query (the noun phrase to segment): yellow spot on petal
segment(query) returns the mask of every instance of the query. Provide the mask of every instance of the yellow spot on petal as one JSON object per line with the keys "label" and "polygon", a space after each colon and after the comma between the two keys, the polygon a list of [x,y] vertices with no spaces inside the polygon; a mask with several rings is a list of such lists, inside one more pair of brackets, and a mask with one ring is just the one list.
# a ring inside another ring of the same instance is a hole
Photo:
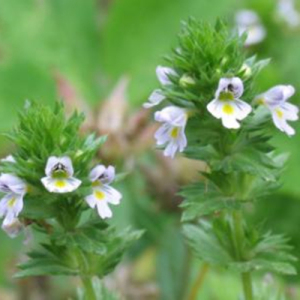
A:
{"label": "yellow spot on petal", "polygon": [[275,111],[279,119],[282,119],[283,117],[283,113],[280,109],[276,109]]}
{"label": "yellow spot on petal", "polygon": [[17,199],[13,198],[9,200],[7,204],[8,204],[9,207],[13,207],[15,204],[16,200]]}
{"label": "yellow spot on petal", "polygon": [[66,186],[66,182],[61,180],[57,180],[55,183],[55,186],[58,188],[64,188]]}
{"label": "yellow spot on petal", "polygon": [[98,201],[99,200],[103,200],[105,198],[105,194],[101,191],[95,191],[94,194]]}
{"label": "yellow spot on petal", "polygon": [[179,127],[173,127],[173,128],[170,133],[170,136],[175,139],[178,137],[179,133]]}
{"label": "yellow spot on petal", "polygon": [[227,104],[224,104],[222,109],[225,114],[232,115],[234,113],[234,109],[232,105],[225,103]]}

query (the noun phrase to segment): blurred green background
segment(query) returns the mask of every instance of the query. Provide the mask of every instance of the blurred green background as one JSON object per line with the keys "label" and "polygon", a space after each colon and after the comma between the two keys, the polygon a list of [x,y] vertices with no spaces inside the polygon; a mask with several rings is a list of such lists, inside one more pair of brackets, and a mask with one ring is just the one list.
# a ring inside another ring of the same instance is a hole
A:
{"label": "blurred green background", "polygon": [[[22,110],[26,98],[50,104],[60,97],[57,88],[57,74],[61,74],[70,81],[82,99],[94,108],[107,98],[113,88],[121,77],[128,76],[129,80],[128,96],[131,112],[138,111],[156,85],[155,67],[162,62],[162,57],[176,45],[176,35],[180,28],[180,22],[191,16],[201,20],[215,21],[219,17],[226,18],[231,26],[235,13],[240,9],[255,9],[267,31],[266,39],[259,45],[246,49],[250,55],[256,51],[260,58],[272,58],[271,64],[260,74],[256,89],[261,92],[277,84],[293,84],[298,92],[293,98],[293,103],[300,104],[300,29],[290,28],[276,16],[276,0],[253,1],[221,0],[59,0],[0,0],[0,131],[5,132],[15,125],[18,110]],[[154,277],[162,291],[160,299],[167,300],[183,299],[178,290],[178,284],[182,279],[180,260],[186,250],[182,245],[181,236],[177,234],[178,213],[170,213],[163,211],[155,218],[159,219],[157,228],[153,228],[139,217],[141,206],[147,214],[157,199],[145,191],[145,182],[141,180],[138,171],[120,186],[126,198],[135,200],[125,201],[116,213],[115,223],[120,224],[131,224],[146,228],[149,232],[145,239],[132,252],[134,257],[138,252],[137,267],[140,273],[156,273]],[[299,258],[300,244],[300,153],[300,134],[290,138],[274,130],[274,142],[281,152],[290,152],[290,159],[287,167],[282,176],[282,187],[278,193],[258,203],[257,211],[251,216],[255,222],[264,223],[267,227],[291,237],[291,242],[295,247],[295,253]],[[15,263],[21,259],[20,254],[23,237],[13,241],[0,232],[0,299],[20,299],[15,295],[16,287],[23,289],[27,282],[11,281]],[[241,289],[234,273],[229,276],[220,270],[214,270],[209,273],[203,289],[198,295],[198,299],[236,299]],[[299,278],[279,278],[279,283],[291,290],[289,299],[300,299],[300,295],[293,297],[293,287],[300,285]],[[154,271],[147,264],[147,260],[151,260],[153,247],[160,250],[154,250],[160,270]],[[0,151],[3,157],[11,150],[9,143],[1,135],[0,140]],[[192,267],[196,273],[200,262],[192,262]],[[178,259],[178,266],[171,265],[174,258]],[[65,290],[59,281],[54,283]],[[147,164],[148,158],[140,158]],[[295,124],[296,129],[300,130],[299,124]],[[191,282],[195,279],[192,271]],[[221,289],[224,293],[219,295]]]}

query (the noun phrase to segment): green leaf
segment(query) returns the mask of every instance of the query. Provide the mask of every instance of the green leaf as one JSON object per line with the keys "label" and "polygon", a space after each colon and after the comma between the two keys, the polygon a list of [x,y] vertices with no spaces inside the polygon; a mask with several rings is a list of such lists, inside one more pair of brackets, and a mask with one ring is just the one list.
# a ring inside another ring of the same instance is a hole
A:
{"label": "green leaf", "polygon": [[157,265],[157,270],[158,284],[160,288],[160,299],[169,300],[179,300],[183,299],[186,286],[187,286],[187,280],[186,265],[188,262],[188,252],[186,247],[184,241],[182,234],[177,227],[173,223],[165,229],[164,233],[160,236],[160,240],[158,248]]}
{"label": "green leaf", "polygon": [[202,260],[211,264],[225,266],[229,264],[232,260],[226,249],[223,248],[218,239],[213,232],[211,226],[202,222],[201,224],[197,225],[191,225],[189,224],[183,225],[183,233],[192,249],[196,257]]}

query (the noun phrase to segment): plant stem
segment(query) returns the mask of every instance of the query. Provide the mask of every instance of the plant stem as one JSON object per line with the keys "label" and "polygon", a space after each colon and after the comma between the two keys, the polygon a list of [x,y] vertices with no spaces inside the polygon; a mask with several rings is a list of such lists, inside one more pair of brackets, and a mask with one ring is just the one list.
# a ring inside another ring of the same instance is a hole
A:
{"label": "plant stem", "polygon": [[[236,257],[238,261],[242,261],[243,259],[243,242],[245,237],[244,234],[241,211],[237,210],[233,212],[233,227],[235,242],[236,253]],[[242,281],[245,300],[253,300],[252,283],[251,277],[251,273],[249,272],[243,272],[241,278],[242,276]]]}
{"label": "plant stem", "polygon": [[81,277],[82,282],[84,286],[85,294],[85,300],[97,300],[97,298],[93,287],[92,278],[90,277]]}
{"label": "plant stem", "polygon": [[246,272],[248,273],[242,273],[242,278],[244,294],[246,300],[253,300],[252,283],[251,276],[250,272]]}
{"label": "plant stem", "polygon": [[198,293],[203,283],[205,277],[209,269],[209,265],[206,263],[204,263],[201,268],[196,279],[195,283],[193,284],[191,292],[188,298],[188,300],[196,300],[197,298]]}

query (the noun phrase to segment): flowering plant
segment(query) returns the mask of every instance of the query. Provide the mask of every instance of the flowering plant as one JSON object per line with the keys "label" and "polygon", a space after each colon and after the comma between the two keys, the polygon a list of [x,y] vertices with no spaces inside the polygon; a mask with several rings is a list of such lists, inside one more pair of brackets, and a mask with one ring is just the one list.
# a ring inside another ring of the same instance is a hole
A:
{"label": "flowering plant", "polygon": [[169,101],[170,105],[155,114],[155,120],[164,124],[155,134],[158,146],[165,145],[164,155],[173,157],[178,150],[191,159],[204,161],[206,166],[201,172],[203,180],[182,188],[181,195],[186,199],[182,204],[183,232],[195,255],[207,264],[218,265],[241,272],[245,300],[253,299],[251,273],[257,270],[287,274],[295,274],[295,269],[291,263],[296,259],[288,253],[290,246],[286,244],[287,240],[283,235],[274,235],[249,222],[247,217],[250,209],[259,199],[279,186],[279,177],[287,155],[278,154],[270,142],[272,136],[271,119],[277,128],[291,136],[296,132],[287,122],[298,120],[298,107],[286,101],[296,92],[291,85],[278,85],[257,96],[254,84],[257,75],[261,69],[267,65],[268,60],[257,61],[256,57],[246,58],[244,50],[246,35],[241,37],[229,31],[222,22],[217,22],[215,27],[191,19],[185,23],[179,36],[179,44],[166,59],[168,67],[157,67],[157,75],[162,87],[153,92],[145,105],[146,109]]}
{"label": "flowering plant", "polygon": [[20,277],[42,275],[58,275],[79,276],[82,280],[84,287],[83,299],[93,300],[99,297],[95,286],[92,282],[93,277],[101,278],[113,270],[120,260],[123,253],[141,233],[125,229],[121,232],[108,224],[104,219],[112,217],[112,212],[108,204],[118,205],[122,197],[121,193],[111,186],[116,178],[114,166],[107,167],[94,160],[99,148],[105,141],[105,137],[96,138],[94,134],[84,137],[78,132],[85,116],[76,112],[68,119],[65,118],[62,104],[57,103],[54,109],[33,103],[27,103],[25,109],[20,115],[20,121],[17,127],[10,133],[5,135],[16,145],[13,155],[1,161],[0,190],[4,195],[0,203],[0,216],[4,218],[2,227],[11,237],[15,237],[21,230],[30,228],[39,233],[37,237],[40,245],[28,252],[29,260],[19,266],[20,270],[15,276]]}

